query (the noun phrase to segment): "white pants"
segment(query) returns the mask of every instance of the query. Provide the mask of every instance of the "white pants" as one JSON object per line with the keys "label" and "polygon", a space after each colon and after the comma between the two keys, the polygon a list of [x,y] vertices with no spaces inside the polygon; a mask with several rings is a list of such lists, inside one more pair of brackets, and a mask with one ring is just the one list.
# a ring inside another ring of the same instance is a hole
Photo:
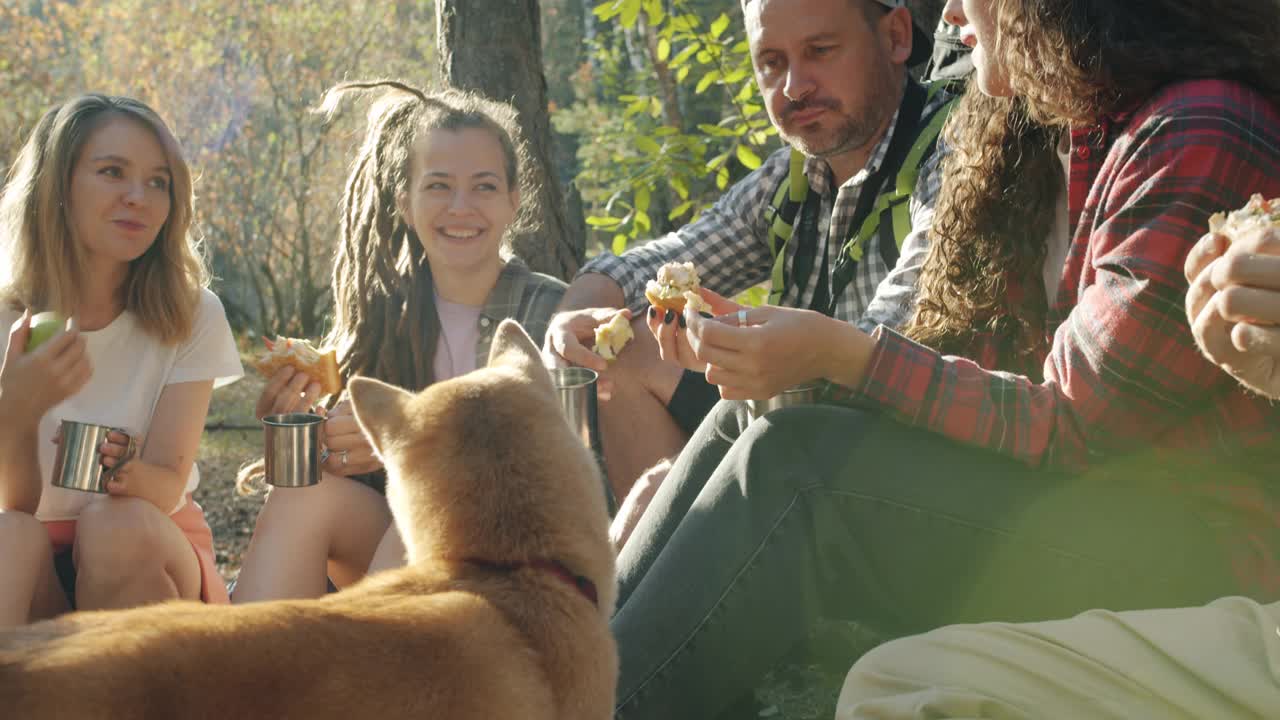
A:
{"label": "white pants", "polygon": [[838,702],[836,720],[922,718],[1047,718],[1139,720],[1146,719],[1203,718],[1217,720],[1280,718],[1280,603],[1264,605],[1242,598],[1224,598],[1204,607],[1117,613],[1093,610],[1067,620],[1029,624],[990,623],[949,627],[888,643],[865,655],[850,671]]}

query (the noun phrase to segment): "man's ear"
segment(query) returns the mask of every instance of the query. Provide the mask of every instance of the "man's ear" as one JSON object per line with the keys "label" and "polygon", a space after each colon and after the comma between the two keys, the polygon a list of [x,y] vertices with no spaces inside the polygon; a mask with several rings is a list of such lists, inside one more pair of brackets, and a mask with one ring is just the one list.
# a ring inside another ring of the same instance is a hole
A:
{"label": "man's ear", "polygon": [[878,23],[878,29],[884,50],[894,64],[905,66],[912,53],[913,45],[913,24],[911,11],[904,7],[898,7],[885,14]]}

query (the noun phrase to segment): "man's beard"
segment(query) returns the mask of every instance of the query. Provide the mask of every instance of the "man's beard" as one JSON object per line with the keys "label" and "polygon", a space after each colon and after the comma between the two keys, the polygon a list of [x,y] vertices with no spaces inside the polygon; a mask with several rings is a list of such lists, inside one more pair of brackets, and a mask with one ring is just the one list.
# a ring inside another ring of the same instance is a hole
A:
{"label": "man's beard", "polygon": [[[853,113],[840,113],[838,104],[833,100],[826,99],[804,100],[798,103],[790,103],[783,109],[779,133],[786,142],[806,156],[824,159],[864,147],[869,144],[892,114],[898,95],[893,85],[887,62],[884,71],[876,75],[875,83],[864,104]],[[826,107],[830,113],[838,115],[841,121],[836,127],[824,130],[814,135],[794,135],[780,129],[791,114],[814,107]]]}

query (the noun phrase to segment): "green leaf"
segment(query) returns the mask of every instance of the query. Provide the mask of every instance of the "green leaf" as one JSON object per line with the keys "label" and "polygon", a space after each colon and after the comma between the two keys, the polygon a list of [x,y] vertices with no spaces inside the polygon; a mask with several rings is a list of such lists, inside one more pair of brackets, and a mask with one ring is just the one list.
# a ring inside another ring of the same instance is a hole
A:
{"label": "green leaf", "polygon": [[685,214],[692,206],[692,201],[686,201],[673,208],[668,216],[668,220],[673,221]]}
{"label": "green leaf", "polygon": [[654,140],[647,136],[641,135],[634,138],[634,142],[637,148],[646,154],[652,156],[657,156],[661,154],[661,146]]}
{"label": "green leaf", "polygon": [[661,0],[647,0],[645,4],[645,12],[649,19],[650,24],[654,26],[661,25],[666,15]]}
{"label": "green leaf", "polygon": [[727,160],[729,156],[729,152],[725,152],[714,157],[706,163],[706,166],[709,171],[714,171],[721,167]]}
{"label": "green leaf", "polygon": [[587,216],[586,223],[590,226],[595,228],[610,229],[615,228],[622,223],[618,218],[607,216]]}
{"label": "green leaf", "polygon": [[633,219],[633,222],[637,232],[642,234],[651,232],[652,227],[649,216],[645,213],[637,210]]}
{"label": "green leaf", "polygon": [[737,134],[731,130],[717,125],[702,123],[697,126],[699,130],[708,135],[715,137],[737,137]]}
{"label": "green leaf", "polygon": [[716,180],[716,185],[718,189],[723,190],[727,187],[730,176],[727,167],[721,166],[717,173]]}
{"label": "green leaf", "polygon": [[731,21],[727,14],[721,13],[719,17],[711,24],[710,33],[713,38],[719,39],[719,38],[729,26]]}
{"label": "green leaf", "polygon": [[670,186],[675,190],[682,200],[687,200],[689,197],[689,190],[688,185],[683,177],[677,175],[670,177],[669,182]]}
{"label": "green leaf", "polygon": [[671,47],[669,40],[663,38],[658,41],[657,48],[657,58],[659,62],[666,62],[670,55]]}
{"label": "green leaf", "polygon": [[603,21],[607,21],[621,12],[621,2],[618,0],[607,0],[593,9],[593,14]]}
{"label": "green leaf", "polygon": [[620,15],[620,22],[623,28],[629,29],[634,27],[642,8],[641,4],[641,0],[621,0],[623,6]]}
{"label": "green leaf", "polygon": [[671,63],[673,66],[677,65],[681,65],[687,62],[693,55],[699,51],[700,43],[694,42],[688,45],[677,54]]}
{"label": "green leaf", "polygon": [[635,196],[635,209],[638,215],[647,213],[649,209],[651,201],[651,193],[648,187],[642,185],[636,189]]}
{"label": "green leaf", "polygon": [[677,82],[684,82],[690,71],[690,66],[684,66],[679,68],[677,72]]}
{"label": "green leaf", "polygon": [[627,235],[619,233],[612,238],[611,249],[614,255],[621,255],[626,250],[628,243],[628,239]]}
{"label": "green leaf", "polygon": [[698,83],[695,89],[695,94],[702,94],[703,92],[720,78],[720,70],[713,70],[704,75],[703,77]]}
{"label": "green leaf", "polygon": [[749,170],[753,170],[759,167],[762,162],[760,157],[752,149],[745,145],[739,144],[736,149],[736,154],[739,161]]}
{"label": "green leaf", "polygon": [[650,102],[649,115],[656,119],[662,115],[663,111],[663,107],[661,101],[655,96],[650,98]]}

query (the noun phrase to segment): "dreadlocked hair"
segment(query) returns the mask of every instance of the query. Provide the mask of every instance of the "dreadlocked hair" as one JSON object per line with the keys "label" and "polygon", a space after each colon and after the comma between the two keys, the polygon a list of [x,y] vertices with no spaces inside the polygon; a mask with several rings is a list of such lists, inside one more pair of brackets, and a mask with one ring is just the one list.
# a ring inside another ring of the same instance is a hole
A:
{"label": "dreadlocked hair", "polygon": [[[344,381],[355,375],[371,376],[416,392],[434,381],[432,365],[440,332],[430,269],[420,240],[398,212],[396,199],[408,191],[411,150],[420,131],[482,129],[491,133],[503,149],[508,187],[520,188],[522,198],[533,199],[530,168],[514,108],[456,88],[428,93],[398,81],[382,80],[339,84],[327,92],[319,111],[331,116],[346,96],[376,90],[387,91],[370,110],[366,134],[344,189],[341,231],[332,282],[335,299],[335,322],[325,344],[335,348]],[[534,216],[530,202],[524,202],[503,240],[503,256],[509,256],[512,231],[527,227]]]}
{"label": "dreadlocked hair", "polygon": [[916,310],[905,331],[908,336],[943,353],[966,355],[975,339],[982,335],[994,335],[1001,363],[1015,364],[1034,357],[1044,349],[1047,302],[1041,271],[1046,254],[1046,236],[1034,229],[1051,227],[1057,199],[1063,188],[1062,167],[1055,151],[1061,131],[1031,121],[1019,100],[987,97],[972,83],[949,119],[944,138],[951,151],[943,162],[944,179],[931,230],[930,251],[922,268]]}
{"label": "dreadlocked hair", "polygon": [[1269,0],[993,0],[996,33],[987,49],[988,58],[1006,74],[1015,99],[988,98],[973,83],[951,118],[945,135],[953,154],[944,162],[944,179],[931,236],[931,248],[919,280],[920,298],[906,334],[943,352],[964,354],[978,334],[994,333],[1003,363],[1034,357],[1049,343],[1044,328],[1046,309],[1041,272],[1053,205],[1063,181],[1052,150],[1067,127],[1093,125],[1110,115],[1134,109],[1163,86],[1183,79],[1218,78],[1245,83],[1280,104],[1280,2]]}
{"label": "dreadlocked hair", "polygon": [[[419,238],[398,211],[397,198],[407,193],[411,171],[412,149],[420,131],[478,129],[491,133],[503,150],[507,187],[519,189],[524,200],[503,238],[500,253],[508,259],[512,234],[530,228],[535,217],[533,176],[514,107],[467,91],[448,89],[429,93],[394,79],[343,83],[328,89],[316,112],[331,120],[347,97],[381,90],[382,94],[369,109],[366,132],[343,191],[341,227],[332,280],[336,319],[323,344],[336,349],[340,374],[345,382],[354,376],[369,376],[416,392],[434,382],[433,362],[441,330],[429,264]],[[241,494],[251,493],[264,472],[265,464],[260,460],[239,469],[236,484]]]}

